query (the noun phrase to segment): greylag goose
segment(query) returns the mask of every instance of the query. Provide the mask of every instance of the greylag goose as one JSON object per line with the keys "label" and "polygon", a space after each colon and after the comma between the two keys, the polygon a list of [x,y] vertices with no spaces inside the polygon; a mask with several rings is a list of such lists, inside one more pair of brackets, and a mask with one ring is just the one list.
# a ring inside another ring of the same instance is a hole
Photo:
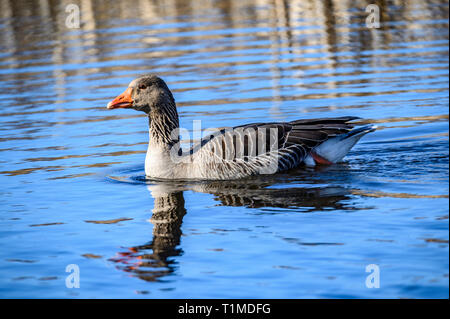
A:
{"label": "greylag goose", "polygon": [[179,121],[175,100],[166,83],[156,75],[151,74],[140,77],[132,81],[123,93],[107,104],[107,109],[130,108],[147,113],[149,120],[149,142],[145,162],[145,175],[151,178],[164,179],[228,180],[263,174],[272,174],[291,169],[303,164],[308,166],[329,165],[341,161],[362,136],[377,129],[372,124],[356,127],[350,122],[359,118],[350,117],[303,119],[280,123],[255,123],[229,128],[223,128],[210,133],[186,151],[181,148]]}

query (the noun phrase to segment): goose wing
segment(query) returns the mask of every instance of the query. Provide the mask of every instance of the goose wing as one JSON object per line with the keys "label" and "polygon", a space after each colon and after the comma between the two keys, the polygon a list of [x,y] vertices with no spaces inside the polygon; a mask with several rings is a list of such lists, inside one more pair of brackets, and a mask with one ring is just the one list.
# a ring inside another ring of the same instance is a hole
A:
{"label": "goose wing", "polygon": [[201,141],[190,149],[190,154],[202,162],[216,162],[217,166],[211,166],[211,169],[218,169],[222,168],[229,171],[244,170],[243,175],[252,174],[262,167],[272,166],[276,165],[276,172],[296,167],[308,156],[312,149],[332,137],[349,132],[354,126],[348,122],[357,119],[356,117],[341,117],[338,118],[306,119],[280,123],[253,123],[240,126],[224,128],[207,135]]}

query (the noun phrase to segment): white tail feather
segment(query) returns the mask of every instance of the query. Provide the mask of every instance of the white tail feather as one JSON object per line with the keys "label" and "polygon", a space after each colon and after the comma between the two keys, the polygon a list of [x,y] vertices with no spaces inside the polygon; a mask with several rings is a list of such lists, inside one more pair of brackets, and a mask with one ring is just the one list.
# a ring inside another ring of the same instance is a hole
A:
{"label": "white tail feather", "polygon": [[[314,148],[313,152],[332,163],[336,163],[341,161],[348,153],[355,144],[366,134],[374,131],[378,127],[371,125],[367,125],[354,129],[348,133],[335,137],[331,138]],[[305,164],[308,165],[314,166],[315,162],[312,156],[308,156],[305,160]]]}

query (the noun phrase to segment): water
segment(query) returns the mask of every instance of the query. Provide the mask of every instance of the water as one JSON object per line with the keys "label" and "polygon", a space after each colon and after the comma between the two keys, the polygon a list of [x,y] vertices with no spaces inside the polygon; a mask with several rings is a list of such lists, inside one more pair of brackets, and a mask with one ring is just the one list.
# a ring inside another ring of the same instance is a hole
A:
{"label": "water", "polygon": [[[448,171],[449,167],[448,76],[448,1],[419,1],[389,2],[381,8],[381,29],[366,28],[365,1],[166,1],[111,2],[103,1],[45,1],[35,2],[2,0],[0,10],[0,183],[0,238],[0,297],[5,298],[248,298],[448,298]],[[340,165],[312,169],[300,168],[287,173],[233,182],[155,182],[144,179],[144,161],[148,138],[146,116],[130,110],[106,110],[106,104],[125,89],[133,78],[149,72],[157,73],[168,83],[177,101],[182,126],[192,131],[193,120],[202,120],[202,128],[232,126],[253,122],[353,115],[361,117],[361,123],[376,123],[380,129],[364,137]],[[80,29],[67,28],[65,6],[71,2],[80,6],[81,22]],[[80,268],[80,288],[66,288],[66,267],[73,263]],[[366,288],[367,265],[379,266],[380,288]]]}

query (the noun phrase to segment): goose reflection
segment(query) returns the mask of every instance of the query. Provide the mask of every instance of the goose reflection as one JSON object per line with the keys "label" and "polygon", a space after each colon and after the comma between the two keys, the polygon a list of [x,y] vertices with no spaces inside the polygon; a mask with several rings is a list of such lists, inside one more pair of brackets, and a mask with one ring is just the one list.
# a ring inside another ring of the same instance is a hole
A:
{"label": "goose reflection", "polygon": [[156,281],[160,278],[168,275],[174,271],[175,265],[175,261],[171,257],[179,256],[183,251],[179,248],[181,233],[181,226],[183,217],[186,213],[184,198],[182,190],[176,190],[167,185],[149,185],[148,187],[154,200],[154,207],[152,211],[152,215],[149,221],[153,224],[153,235],[152,239],[149,243],[128,248],[126,251],[119,252],[117,257],[109,260],[117,263],[118,268],[131,273],[146,281]]}
{"label": "goose reflection", "polygon": [[273,188],[269,183],[254,183],[250,184],[242,181],[237,181],[232,183],[214,182],[193,186],[192,190],[200,192],[213,194],[218,202],[220,206],[242,206],[250,208],[259,208],[263,207],[274,208],[294,208],[298,211],[303,212],[307,212],[331,209],[352,209],[342,201],[349,198],[349,190],[343,187],[317,187],[313,186],[303,187]]}
{"label": "goose reflection", "polygon": [[131,247],[118,253],[116,258],[109,259],[117,264],[118,268],[142,279],[148,281],[160,281],[176,271],[177,263],[177,257],[184,253],[180,243],[182,234],[181,225],[186,212],[183,192],[188,190],[212,194],[221,206],[243,206],[251,208],[265,207],[270,208],[291,208],[301,212],[306,212],[338,209],[343,210],[354,209],[348,200],[351,191],[343,187],[310,186],[306,187],[273,188],[276,181],[272,179],[266,180],[258,179],[254,180],[204,182],[192,183],[170,182],[160,182],[147,186],[154,200],[154,205],[151,218],[149,220],[153,225],[153,236],[150,242],[142,245]]}

